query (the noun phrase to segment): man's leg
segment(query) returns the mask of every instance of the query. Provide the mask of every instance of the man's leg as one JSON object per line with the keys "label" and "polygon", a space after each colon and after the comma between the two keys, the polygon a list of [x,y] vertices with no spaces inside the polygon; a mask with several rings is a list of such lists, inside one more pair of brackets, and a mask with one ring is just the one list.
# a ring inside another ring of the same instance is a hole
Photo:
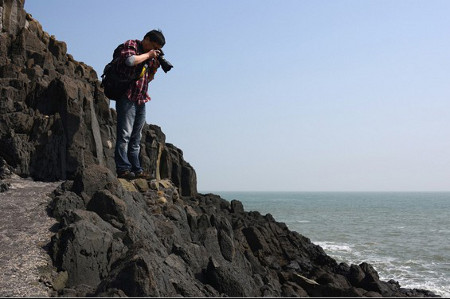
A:
{"label": "man's leg", "polygon": [[135,119],[133,128],[129,142],[128,149],[128,157],[131,164],[131,170],[135,173],[139,173],[143,171],[143,170],[140,164],[139,154],[140,152],[140,145],[142,134],[142,130],[145,123],[145,114],[146,110],[145,108],[145,104],[139,105],[136,104],[135,107],[136,111],[135,115]]}
{"label": "man's leg", "polygon": [[132,166],[128,158],[128,149],[130,138],[132,133],[135,116],[136,113],[135,108],[135,104],[127,99],[123,99],[116,101],[117,121],[117,137],[115,151],[115,159],[117,174],[122,173],[126,171],[130,171]]}

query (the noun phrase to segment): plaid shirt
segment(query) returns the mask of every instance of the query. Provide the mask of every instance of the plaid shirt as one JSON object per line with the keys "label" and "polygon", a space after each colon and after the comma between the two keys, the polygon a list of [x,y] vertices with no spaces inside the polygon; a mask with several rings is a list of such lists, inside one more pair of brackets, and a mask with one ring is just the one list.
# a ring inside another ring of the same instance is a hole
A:
{"label": "plaid shirt", "polygon": [[[140,78],[132,82],[129,89],[127,90],[126,95],[129,100],[133,102],[137,102],[138,105],[144,104],[151,100],[151,99],[147,92],[149,82],[153,79],[156,69],[152,67],[154,64],[154,59],[148,60],[142,63],[135,66],[126,66],[125,61],[129,56],[136,55],[140,55],[144,53],[142,46],[141,41],[137,40],[129,40],[124,43],[124,48],[122,49],[120,58],[117,67],[118,71],[128,78],[136,78],[140,73]],[[148,67],[148,71],[144,71],[144,75],[142,77],[142,72],[144,67]]]}

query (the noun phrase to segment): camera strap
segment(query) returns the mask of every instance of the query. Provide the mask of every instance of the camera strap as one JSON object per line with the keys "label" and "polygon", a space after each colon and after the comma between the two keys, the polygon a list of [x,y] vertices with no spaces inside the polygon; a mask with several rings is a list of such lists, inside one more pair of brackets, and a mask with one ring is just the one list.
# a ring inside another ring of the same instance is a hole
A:
{"label": "camera strap", "polygon": [[139,76],[138,75],[138,79],[140,79],[144,77],[148,71],[148,63],[145,63],[144,66],[143,66]]}

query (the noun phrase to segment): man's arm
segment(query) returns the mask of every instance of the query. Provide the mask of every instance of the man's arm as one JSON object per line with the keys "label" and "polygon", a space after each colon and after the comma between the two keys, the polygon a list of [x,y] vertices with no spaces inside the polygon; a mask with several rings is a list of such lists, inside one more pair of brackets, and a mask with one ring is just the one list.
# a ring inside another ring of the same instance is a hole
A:
{"label": "man's arm", "polygon": [[143,62],[152,58],[157,58],[160,53],[160,51],[158,50],[150,50],[149,52],[139,55],[133,55],[128,57],[125,62],[127,66],[135,66]]}

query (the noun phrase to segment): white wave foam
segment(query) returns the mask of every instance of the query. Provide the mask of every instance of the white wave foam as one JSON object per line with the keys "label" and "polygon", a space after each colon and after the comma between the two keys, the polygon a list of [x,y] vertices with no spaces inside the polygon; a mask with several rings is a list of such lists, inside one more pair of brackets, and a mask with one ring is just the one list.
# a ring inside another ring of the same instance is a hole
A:
{"label": "white wave foam", "polygon": [[320,246],[326,251],[330,251],[331,254],[335,254],[337,252],[351,252],[352,250],[351,246],[349,244],[345,244],[345,243],[340,244],[333,242],[326,242],[328,241],[322,242],[318,241],[314,243]]}
{"label": "white wave foam", "polygon": [[442,297],[450,297],[450,279],[439,274],[439,271],[435,271],[435,265],[428,263],[428,266],[425,261],[412,259],[404,260],[395,257],[382,255],[374,251],[368,251],[363,248],[358,248],[363,251],[355,250],[359,247],[344,243],[339,243],[328,241],[316,241],[314,243],[320,246],[331,256],[339,262],[358,264],[364,261],[372,265],[378,272],[381,280],[387,281],[393,279],[399,282],[402,287],[407,288],[427,289]]}
{"label": "white wave foam", "polygon": [[399,259],[394,259],[390,258],[385,260],[379,259],[375,259],[367,262],[373,265],[378,272],[381,280],[388,280],[393,279],[399,282],[402,287],[414,289],[414,288],[421,289],[426,289],[432,291],[439,296],[448,297],[450,296],[450,280],[438,271],[433,270],[432,265],[426,266],[426,262],[421,260],[409,260],[403,261]]}
{"label": "white wave foam", "polygon": [[437,295],[441,296],[445,298],[450,298],[450,288],[448,279],[442,278],[441,279],[437,278],[430,279],[429,277],[425,277],[422,275],[418,275],[415,273],[410,272],[402,275],[392,275],[392,274],[385,276],[380,274],[380,280],[386,280],[393,279],[399,282],[402,288],[419,289],[424,289],[429,290],[433,292]]}

